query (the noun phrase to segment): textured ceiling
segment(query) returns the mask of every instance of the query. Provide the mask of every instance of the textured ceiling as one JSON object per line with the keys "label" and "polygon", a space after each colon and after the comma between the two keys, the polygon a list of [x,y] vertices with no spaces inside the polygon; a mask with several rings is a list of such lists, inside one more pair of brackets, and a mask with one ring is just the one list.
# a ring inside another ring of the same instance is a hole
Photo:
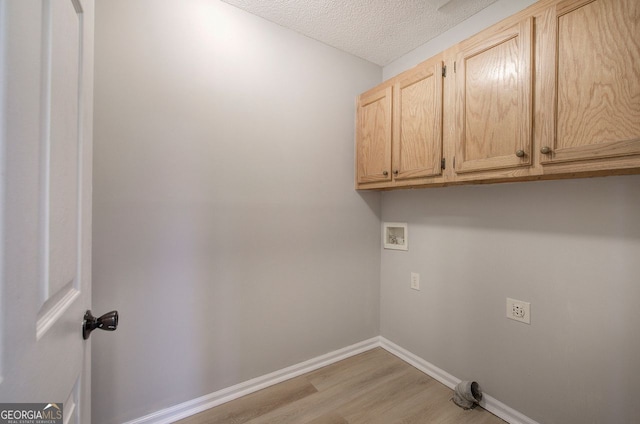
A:
{"label": "textured ceiling", "polygon": [[491,4],[497,0],[221,0],[227,3],[322,42],[382,66],[423,44]]}

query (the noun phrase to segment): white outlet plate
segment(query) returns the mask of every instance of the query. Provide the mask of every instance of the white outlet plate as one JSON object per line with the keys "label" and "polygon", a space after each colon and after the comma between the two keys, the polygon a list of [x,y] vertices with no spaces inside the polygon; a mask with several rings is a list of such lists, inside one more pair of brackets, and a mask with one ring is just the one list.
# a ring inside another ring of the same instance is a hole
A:
{"label": "white outlet plate", "polygon": [[419,292],[420,288],[420,275],[417,273],[412,272],[411,275],[411,286],[410,284],[411,289],[418,290]]}
{"label": "white outlet plate", "polygon": [[506,317],[523,323],[530,324],[531,313],[530,312],[530,302],[526,302],[510,298],[506,298]]}

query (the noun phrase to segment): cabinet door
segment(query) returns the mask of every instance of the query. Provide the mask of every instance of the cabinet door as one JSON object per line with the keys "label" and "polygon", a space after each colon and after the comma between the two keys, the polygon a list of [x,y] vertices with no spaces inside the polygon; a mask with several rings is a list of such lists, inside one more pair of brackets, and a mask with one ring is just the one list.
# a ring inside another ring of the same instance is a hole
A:
{"label": "cabinet door", "polygon": [[531,164],[532,110],[532,18],[527,18],[511,27],[489,36],[483,34],[462,45],[462,49],[456,57],[456,137],[457,141],[455,171],[459,173],[527,166]]}
{"label": "cabinet door", "polygon": [[549,84],[555,84],[553,110],[548,112],[555,113],[550,133],[541,142],[541,163],[552,163],[627,156],[640,154],[640,0],[602,0],[576,1],[560,1],[556,6],[554,31],[555,41],[555,58],[550,58],[550,64],[555,59],[554,74],[548,78]]}
{"label": "cabinet door", "polygon": [[375,91],[371,91],[360,96],[358,105],[357,128],[357,183],[383,182],[391,180],[391,145],[392,129],[391,125],[392,113],[392,87],[388,86]]}
{"label": "cabinet door", "polygon": [[398,180],[441,175],[442,143],[442,62],[438,60],[436,64],[427,64],[418,68],[400,79],[394,86],[393,149],[393,169],[394,179]]}

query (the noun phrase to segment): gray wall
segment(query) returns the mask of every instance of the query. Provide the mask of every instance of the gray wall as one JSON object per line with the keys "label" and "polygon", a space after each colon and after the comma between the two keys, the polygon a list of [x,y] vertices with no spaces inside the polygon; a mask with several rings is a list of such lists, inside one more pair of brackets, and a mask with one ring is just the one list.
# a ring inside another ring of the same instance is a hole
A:
{"label": "gray wall", "polygon": [[[640,306],[640,175],[577,180],[455,187],[382,193],[382,220],[409,223],[409,252],[383,250],[381,262],[381,335],[459,378],[479,381],[485,392],[543,424],[624,424],[640,422],[640,411],[635,400],[640,372]],[[465,23],[384,68],[386,79],[457,42],[459,33],[475,32],[502,18],[512,2],[501,0]],[[531,326],[505,319],[506,296],[531,302]],[[421,291],[410,290],[410,272],[421,273]],[[520,9],[531,1],[519,1]]]}
{"label": "gray wall", "polygon": [[118,308],[121,315],[120,329],[112,334],[96,334],[93,339],[93,423],[121,423],[349,345],[379,335],[380,193],[359,194],[353,189],[355,96],[381,81],[381,68],[213,0],[109,0],[96,3],[95,155],[93,261],[94,313]]}
{"label": "gray wall", "polygon": [[[478,380],[486,392],[542,423],[626,423],[640,421],[639,411],[631,407],[640,370],[639,311],[635,302],[640,298],[640,176],[386,192],[358,193],[353,190],[354,96],[369,88],[439,51],[532,2],[500,0],[464,24],[381,69],[213,0],[110,0],[96,3],[96,77],[94,185],[94,312],[118,308],[122,318],[120,330],[112,334],[97,334],[93,339],[93,422],[98,424],[123,422],[380,334],[460,378]],[[380,207],[383,220],[409,222],[410,251],[380,251]],[[532,302],[532,324],[528,326],[504,318],[506,296]],[[409,272],[420,272],[422,291],[409,290]]]}
{"label": "gray wall", "polygon": [[[485,392],[543,424],[625,423],[640,422],[636,398],[640,364],[640,309],[638,305],[640,294],[640,175],[592,179],[457,187],[383,193],[382,220],[407,222],[409,226],[409,252],[383,250],[381,274],[381,335],[461,379],[478,381]],[[506,297],[531,302],[531,326],[505,318]],[[410,272],[421,273],[421,291],[410,290]]]}

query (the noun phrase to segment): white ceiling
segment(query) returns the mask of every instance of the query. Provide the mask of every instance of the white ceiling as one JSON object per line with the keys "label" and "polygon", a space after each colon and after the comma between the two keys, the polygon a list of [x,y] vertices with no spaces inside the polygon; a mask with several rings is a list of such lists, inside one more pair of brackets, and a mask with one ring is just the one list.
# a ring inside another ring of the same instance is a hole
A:
{"label": "white ceiling", "polygon": [[227,3],[322,42],[382,66],[412,50],[456,25],[497,0],[221,0]]}

